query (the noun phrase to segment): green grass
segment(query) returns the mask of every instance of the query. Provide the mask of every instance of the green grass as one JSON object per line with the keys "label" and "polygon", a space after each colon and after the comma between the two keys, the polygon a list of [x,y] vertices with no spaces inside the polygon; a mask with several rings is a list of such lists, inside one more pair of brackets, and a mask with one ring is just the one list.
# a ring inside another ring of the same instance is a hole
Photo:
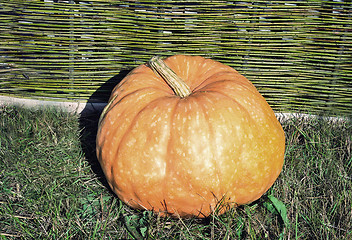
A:
{"label": "green grass", "polygon": [[131,239],[136,238],[157,239],[352,239],[352,122],[337,124],[317,119],[307,120],[289,120],[283,123],[287,138],[287,148],[284,167],[282,173],[271,189],[259,201],[233,209],[222,215],[214,214],[206,219],[178,219],[158,217],[149,212],[142,212],[131,209],[117,199],[109,189],[95,157],[94,144],[97,116],[93,115],[82,118],[52,109],[46,110],[30,110],[17,107],[6,106],[0,108],[0,239]]}

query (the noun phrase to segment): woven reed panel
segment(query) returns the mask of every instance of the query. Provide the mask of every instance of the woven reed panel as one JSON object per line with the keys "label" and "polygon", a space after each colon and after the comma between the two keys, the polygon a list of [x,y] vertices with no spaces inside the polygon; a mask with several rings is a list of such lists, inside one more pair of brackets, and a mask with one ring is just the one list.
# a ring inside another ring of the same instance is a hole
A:
{"label": "woven reed panel", "polygon": [[175,54],[201,55],[215,59],[233,67],[253,82],[276,111],[300,112],[305,111],[312,113],[325,112],[351,115],[352,102],[352,2],[340,0],[332,1],[219,1],[213,0],[191,1],[173,1],[169,0],[157,1],[55,1],[50,0],[8,1],[0,0],[0,25],[1,29],[0,42],[0,94],[25,97],[68,100],[89,100],[94,101],[105,100],[114,83],[111,79],[116,75],[125,72],[146,61],[154,55],[169,56]]}

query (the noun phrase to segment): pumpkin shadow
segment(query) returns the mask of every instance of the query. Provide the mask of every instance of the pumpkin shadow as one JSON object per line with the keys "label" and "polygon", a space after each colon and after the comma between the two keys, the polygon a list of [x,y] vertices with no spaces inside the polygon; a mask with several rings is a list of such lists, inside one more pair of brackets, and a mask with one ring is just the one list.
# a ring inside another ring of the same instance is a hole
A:
{"label": "pumpkin shadow", "polygon": [[86,160],[89,164],[92,170],[96,175],[101,183],[105,186],[111,191],[110,187],[108,185],[103,172],[96,156],[96,138],[98,127],[98,121],[103,109],[106,105],[113,89],[131,70],[121,70],[118,74],[114,76],[107,81],[92,94],[87,103],[85,107],[80,114],[79,119],[79,127],[81,131],[80,137],[81,147]]}

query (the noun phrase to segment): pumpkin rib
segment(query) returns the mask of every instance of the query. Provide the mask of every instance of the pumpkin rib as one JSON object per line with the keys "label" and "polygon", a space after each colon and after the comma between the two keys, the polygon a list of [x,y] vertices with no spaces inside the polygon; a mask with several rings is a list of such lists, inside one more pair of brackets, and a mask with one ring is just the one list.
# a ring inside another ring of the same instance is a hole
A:
{"label": "pumpkin rib", "polygon": [[[119,145],[117,147],[119,150],[123,143],[130,133],[130,131],[141,118],[141,115],[144,114],[144,110],[152,108],[150,106],[153,104],[157,103],[160,98],[156,98],[152,102],[148,102],[144,107],[137,112],[131,122],[129,127],[124,133]],[[134,199],[132,198],[135,204],[132,206],[136,207],[136,204],[142,208],[144,209],[151,209],[152,206],[153,208],[153,204],[148,201],[145,203],[139,195],[141,192],[140,188],[133,183],[133,181],[128,181],[128,185],[134,190],[129,193],[133,193]],[[164,96],[164,98],[169,98],[166,96]],[[127,160],[125,159],[124,161],[128,161],[128,158]],[[148,208],[147,205],[151,206]]]}
{"label": "pumpkin rib", "polygon": [[[247,111],[245,107],[240,103],[235,100],[234,98],[219,92],[214,91],[212,92],[207,92],[210,94],[215,94],[226,98],[232,102],[236,103],[236,104],[241,110],[241,114],[242,116],[246,115],[246,122],[251,125],[253,126],[257,126],[256,122],[254,121],[251,113]],[[226,197],[228,192],[227,190],[223,190],[222,192],[222,196],[218,196],[221,197]],[[243,158],[239,156],[241,156],[243,152],[243,150],[238,150],[239,155],[238,159]],[[207,95],[208,94],[203,94],[202,97],[206,97]],[[242,149],[242,145],[240,142],[239,145]],[[235,201],[237,202],[233,202],[237,205],[239,202]],[[271,183],[269,182],[264,186],[266,186]],[[246,114],[243,113],[246,112]],[[240,202],[241,203],[243,204],[244,203]],[[272,173],[271,175],[273,175]],[[223,184],[222,182],[221,184]]]}
{"label": "pumpkin rib", "polygon": [[[171,197],[169,195],[171,191],[170,190],[170,186],[172,181],[171,178],[172,174],[170,173],[174,172],[172,170],[173,163],[172,165],[173,158],[169,158],[165,161],[167,161],[166,168],[166,173],[167,173],[165,178],[163,192],[164,196],[165,197],[163,198],[168,200],[164,202],[165,206],[164,204],[165,211],[168,211],[173,214],[178,214],[176,209],[175,209],[171,206],[168,205],[168,202],[172,201]],[[174,132],[172,131],[174,127],[175,117],[176,119],[176,114],[175,114],[181,101],[184,101],[184,98],[179,98],[176,102],[173,108],[170,121],[170,135],[167,146],[167,155],[170,156],[173,149],[173,142],[172,144]]]}
{"label": "pumpkin rib", "polygon": [[[200,108],[202,113],[203,113],[205,119],[204,123],[205,122],[208,127],[207,128],[209,135],[208,147],[209,147],[211,152],[214,152],[214,149],[216,145],[212,141],[214,138],[214,129],[212,125],[209,121],[209,116],[203,105],[198,103],[198,101],[194,101]],[[217,196],[222,192],[220,188],[219,190],[219,185],[221,185],[221,176],[217,162],[216,156],[212,156],[212,159],[208,159],[211,160],[213,166],[212,172],[214,173],[213,176],[217,178],[217,183],[218,183],[216,187],[218,189],[214,189],[210,191],[211,195],[213,196],[215,201],[216,201]],[[209,207],[212,208],[211,204]],[[206,208],[209,206],[205,206]],[[206,97],[206,95],[203,96]]]}
{"label": "pumpkin rib", "polygon": [[[170,104],[171,105],[167,108],[173,110],[169,111],[164,111],[162,112],[163,116],[165,114],[166,118],[169,119],[168,127],[167,128],[169,132],[166,134],[170,137],[168,137],[168,143],[166,147],[165,148],[165,157],[166,159],[169,154],[170,148],[170,140],[172,137],[172,122],[174,117],[174,113],[177,108],[178,104],[178,103],[183,100],[179,97],[177,96],[166,96],[162,98],[169,100]],[[167,159],[166,161],[165,168],[165,172],[164,179],[162,182],[163,187],[162,190],[162,195],[164,199],[166,198],[167,194],[168,193],[164,191],[167,190],[168,181],[168,177],[172,168],[172,164],[171,159]],[[147,106],[144,108],[149,108],[153,103],[157,104],[157,102],[166,102],[160,98],[158,99],[157,99],[152,102]],[[143,108],[140,112],[141,115],[144,110]],[[162,204],[162,202],[159,203]]]}
{"label": "pumpkin rib", "polygon": [[[121,147],[124,140],[128,134],[131,128],[135,122],[135,120],[138,116],[141,110],[145,108],[146,106],[151,104],[152,103],[148,101],[142,108],[136,111],[128,113],[129,114],[127,115],[132,117],[128,126],[126,127],[119,140],[114,153],[113,154],[117,160],[119,159],[118,155]],[[131,101],[130,98],[134,99],[133,98],[135,94],[138,94],[146,90],[144,89],[141,89],[134,91],[134,95],[133,93],[126,94],[128,95],[122,97],[116,104],[120,104],[124,101]],[[119,128],[113,128],[109,131],[115,131],[111,134],[115,135],[119,130]],[[158,100],[161,97],[156,95],[154,101]],[[115,181],[115,176],[112,174],[111,176],[113,180],[114,183]],[[127,108],[123,107],[122,112],[126,112]],[[107,116],[112,112],[108,111],[105,116]],[[104,148],[104,143],[102,143],[102,148]],[[114,184],[115,188],[118,185]],[[130,179],[129,182],[133,182]],[[103,167],[104,173],[105,171]],[[103,121],[102,124],[104,125]],[[153,93],[156,94],[156,92]],[[145,96],[147,95],[142,95]],[[166,97],[168,96],[163,96]],[[113,109],[112,107],[111,110]],[[125,114],[120,114],[123,115]]]}
{"label": "pumpkin rib", "polygon": [[[235,100],[239,98],[238,97],[232,96],[226,93],[218,91],[219,90],[207,90],[205,91],[209,93],[211,92],[220,94],[222,96],[227,97],[227,98],[232,100],[236,105],[241,107],[242,110],[248,113],[248,117],[249,116],[253,115],[248,111],[246,107],[244,107],[239,101]],[[263,99],[261,95],[259,96],[260,93],[256,91],[257,92],[251,92],[255,94],[252,95],[259,99],[263,102]],[[262,108],[260,109],[264,110],[266,109]],[[265,113],[268,113],[266,110]]]}
{"label": "pumpkin rib", "polygon": [[[167,174],[164,183],[165,183],[164,192],[164,196],[167,200],[165,203],[165,207],[171,212],[175,214],[178,214],[177,209],[174,208],[178,206],[168,206],[166,202],[173,202],[174,200],[169,196],[173,189],[169,187],[173,185],[171,184],[177,184],[177,182],[175,183],[175,179],[171,179],[172,175],[173,176],[178,173],[172,170],[172,168],[174,159],[173,158],[169,158],[167,159],[166,172]],[[173,155],[171,154],[174,149],[174,144],[175,134],[180,134],[177,132],[173,132],[176,120],[176,113],[179,108],[182,101],[187,101],[188,97],[184,98],[178,98],[178,99],[175,104],[172,113],[170,123],[170,136],[167,147],[167,153],[168,157]]]}
{"label": "pumpkin rib", "polygon": [[242,109],[240,110],[246,112],[246,114],[249,118],[251,115],[243,105],[239,102],[232,96],[230,96],[227,94],[225,94],[221,92],[214,90],[210,90],[212,91],[207,91],[207,93],[217,94],[230,100],[234,103],[239,107]]}
{"label": "pumpkin rib", "polygon": [[172,89],[170,89],[167,83],[161,78],[157,75],[156,75],[154,71],[147,66],[147,64],[143,64],[134,69],[130,71],[124,79],[114,88],[113,92],[118,89],[124,89],[125,87],[130,88],[134,88],[138,89],[140,88],[157,87],[166,91],[168,90],[173,93]]}
{"label": "pumpkin rib", "polygon": [[[170,92],[166,91],[165,89],[159,88],[155,86],[149,86],[151,87],[147,87],[139,88],[133,91],[123,94],[124,93],[119,94],[119,92],[115,93],[113,91],[113,95],[120,97],[120,98],[116,104],[115,105],[117,104],[126,97],[129,97],[127,96],[137,94],[142,91],[146,91],[155,90],[152,92],[164,92],[166,97],[167,96],[170,95]],[[165,96],[160,96],[163,97]]]}
{"label": "pumpkin rib", "polygon": [[[124,138],[125,138],[127,134],[129,134],[132,127],[133,127],[137,120],[143,112],[144,110],[148,108],[156,102],[160,101],[160,98],[157,98],[150,102],[149,102],[143,107],[138,111],[135,114],[131,120],[131,121],[128,128],[127,128],[125,132],[121,138],[120,142],[124,142]],[[166,96],[164,97],[160,97],[163,98],[170,98]]]}
{"label": "pumpkin rib", "polygon": [[[225,187],[226,187],[230,187],[228,186],[223,186],[223,184],[222,175],[219,170],[220,168],[218,163],[218,159],[214,159],[215,164],[216,163],[220,187],[222,185],[224,188],[219,191],[220,194],[215,195],[220,199],[224,199],[227,196],[229,189],[225,189]],[[244,110],[246,111],[242,105],[234,99],[229,96],[224,95],[220,92],[214,91],[210,91],[206,93],[208,94],[202,94],[201,97],[211,99],[209,100],[213,101],[209,96],[209,94],[213,95],[217,95],[221,98],[225,98],[224,97],[235,103],[238,107],[242,109],[242,115]],[[212,127],[212,133],[213,137],[215,134],[214,129],[216,128]],[[247,111],[247,117],[249,118],[250,115]],[[211,145],[216,146],[217,144],[216,142]],[[209,120],[209,124],[212,126],[212,125]],[[240,153],[242,153],[242,150],[239,150]],[[211,138],[214,139],[215,139],[215,137]],[[243,144],[239,144],[240,146]]]}
{"label": "pumpkin rib", "polygon": [[[169,199],[168,194],[168,192],[169,188],[168,188],[170,180],[169,178],[171,169],[172,163],[170,158],[167,158],[166,161],[165,177],[163,183],[163,191],[164,207],[166,212],[167,210],[167,204],[165,200],[165,199]],[[169,137],[166,148],[166,152],[167,156],[170,156],[171,149],[172,131],[175,115],[176,110],[179,103],[182,99],[183,98],[176,98],[175,101],[175,105],[174,103],[173,109],[170,113],[170,119],[169,128],[170,132],[169,133]]]}
{"label": "pumpkin rib", "polygon": [[[207,111],[202,104],[198,104],[201,109],[202,109],[203,113],[206,118],[206,122],[208,126],[209,134],[210,134],[209,139],[214,140],[214,128],[212,124],[209,120],[209,115],[207,112]],[[214,162],[214,163],[216,175],[218,179],[218,183],[219,183],[218,187],[221,186],[222,179],[218,164],[217,164],[218,162],[216,158],[216,156],[213,157],[215,158],[211,160]],[[210,148],[213,150],[210,152],[217,152],[215,151],[214,150],[216,145],[217,144],[213,142],[210,144]],[[204,93],[203,97],[208,99],[209,101],[209,98],[206,93],[205,95]],[[219,194],[220,193],[223,192],[222,189],[218,189]],[[218,195],[218,194],[213,193],[214,197]]]}
{"label": "pumpkin rib", "polygon": [[[220,80],[213,81],[209,83],[203,84],[205,81],[198,86],[196,90],[193,91],[201,92],[218,91],[220,90],[210,90],[206,88],[215,88],[216,88],[218,84],[227,83],[232,84],[230,85],[234,84],[234,81],[235,80],[218,79]],[[258,92],[255,88],[254,90],[252,85],[249,85],[244,82],[237,83],[236,81],[235,85],[240,86],[247,91],[249,91],[252,93],[257,94]],[[222,87],[225,87],[226,89],[226,85]],[[215,84],[215,87],[214,86]]]}
{"label": "pumpkin rib", "polygon": [[[113,105],[109,106],[109,108],[103,117],[104,120],[105,118],[109,113],[117,104],[121,104],[123,100],[124,101],[127,101],[127,98],[134,97],[134,93],[135,94],[149,89],[139,89],[135,91],[124,96],[120,99]],[[127,126],[125,133],[127,133],[130,129],[134,119],[137,117],[138,113],[148,105],[152,102],[148,102],[147,104],[138,111],[136,111],[137,113],[131,120],[131,121],[128,128]],[[158,96],[157,98],[152,101],[154,101],[158,100]],[[121,142],[123,138],[123,136],[120,141]],[[123,111],[124,112],[127,110]],[[117,94],[116,95],[117,97]]]}
{"label": "pumpkin rib", "polygon": [[[168,94],[170,94],[170,93],[163,89],[154,87],[147,87],[143,88],[140,88],[130,92],[124,95],[119,93],[120,92],[119,89],[113,90],[113,91],[108,104],[104,109],[100,117],[99,124],[99,125],[112,108],[119,104],[123,101],[125,101],[125,98],[134,97],[134,95],[140,93],[141,91],[158,90],[162,91]],[[154,91],[157,92],[159,91]]]}
{"label": "pumpkin rib", "polygon": [[[194,181],[192,176],[198,176],[202,179],[202,176],[196,174],[194,175],[181,165],[177,165],[175,169],[171,172],[169,174],[171,182],[168,182],[169,189],[173,191],[167,191],[170,192],[174,192],[177,196],[179,202],[185,201],[184,204],[188,206],[200,201],[207,201],[206,196],[203,196],[204,200],[202,200],[198,197],[192,195],[198,194],[199,196],[205,194],[202,192],[207,189],[201,186],[201,179]],[[183,129],[180,129],[181,132],[174,131],[170,137],[169,145],[169,152],[172,157],[178,156],[182,164],[187,164],[187,162],[191,165],[197,166],[199,164],[203,163],[203,161],[197,161],[195,157],[196,162],[189,162],[188,161],[190,154],[187,149],[188,148],[192,149],[193,143],[199,147],[198,142],[192,142],[184,143],[187,145],[183,145],[182,142],[183,141],[177,140],[180,134],[187,138],[188,135],[192,136],[191,131],[192,128],[188,128],[188,123],[192,123],[190,119],[186,120],[186,125],[184,125]],[[178,101],[178,104],[176,108],[177,112],[184,112],[181,108],[191,106],[193,110],[195,108],[194,103],[198,104],[196,100],[190,97]],[[177,187],[185,189],[182,191],[189,193],[191,197],[190,199],[184,198],[184,200],[177,195]],[[178,152],[178,154],[176,154],[174,146],[175,142],[179,142],[182,146],[182,150],[187,155],[183,156],[182,152]],[[175,112],[173,115],[173,121],[172,126],[175,121],[177,115]],[[184,116],[179,118],[176,122],[182,122]],[[204,189],[198,193],[196,189],[200,188]],[[177,180],[172,178],[176,176],[179,176]],[[171,154],[172,149],[176,156]],[[173,162],[178,161],[177,159],[173,158]],[[180,208],[180,205],[176,205],[175,208]],[[208,170],[203,174],[207,174],[210,172]],[[170,189],[170,186],[175,186],[175,188]],[[185,104],[180,106],[182,102]],[[171,203],[175,200],[171,199]],[[201,111],[197,111],[199,112],[204,115]],[[203,123],[204,119],[200,122]],[[173,144],[170,144],[171,140]],[[178,171],[179,175],[176,175]],[[196,205],[193,206],[196,208]],[[192,167],[189,169],[193,169]],[[195,199],[194,201],[191,199]],[[209,142],[209,140],[206,141]],[[206,146],[203,147],[206,148]]]}
{"label": "pumpkin rib", "polygon": [[[265,104],[265,107],[262,106],[261,109],[263,110],[268,114],[274,116],[274,112],[268,110],[272,110],[271,109],[269,105],[265,100],[264,98],[260,93],[255,87],[254,85],[250,86],[252,85],[240,84],[240,85],[236,83],[236,87],[238,87],[238,85],[243,88],[242,92],[246,91],[250,91],[253,94],[252,97],[255,97],[260,103]],[[225,92],[220,92],[220,91],[216,89],[214,90],[205,90],[207,91],[211,91],[218,92],[223,95],[225,95],[232,99],[234,99],[234,97]],[[214,84],[217,83],[223,82],[221,83],[228,82],[234,84],[232,80],[226,80],[222,81],[214,82],[215,83]],[[208,85],[204,87],[206,87],[213,84],[212,82]],[[237,96],[236,98],[238,98]],[[275,118],[276,120],[276,117]]]}

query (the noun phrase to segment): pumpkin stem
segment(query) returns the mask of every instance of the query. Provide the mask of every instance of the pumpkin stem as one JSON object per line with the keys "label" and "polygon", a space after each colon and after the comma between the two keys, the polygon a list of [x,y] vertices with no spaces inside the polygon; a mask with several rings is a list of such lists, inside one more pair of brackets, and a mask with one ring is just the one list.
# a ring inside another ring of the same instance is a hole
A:
{"label": "pumpkin stem", "polygon": [[161,58],[157,56],[155,56],[151,58],[149,62],[149,66],[153,71],[161,76],[173,90],[178,97],[184,98],[191,94],[191,91],[188,85],[170,68],[169,68]]}

